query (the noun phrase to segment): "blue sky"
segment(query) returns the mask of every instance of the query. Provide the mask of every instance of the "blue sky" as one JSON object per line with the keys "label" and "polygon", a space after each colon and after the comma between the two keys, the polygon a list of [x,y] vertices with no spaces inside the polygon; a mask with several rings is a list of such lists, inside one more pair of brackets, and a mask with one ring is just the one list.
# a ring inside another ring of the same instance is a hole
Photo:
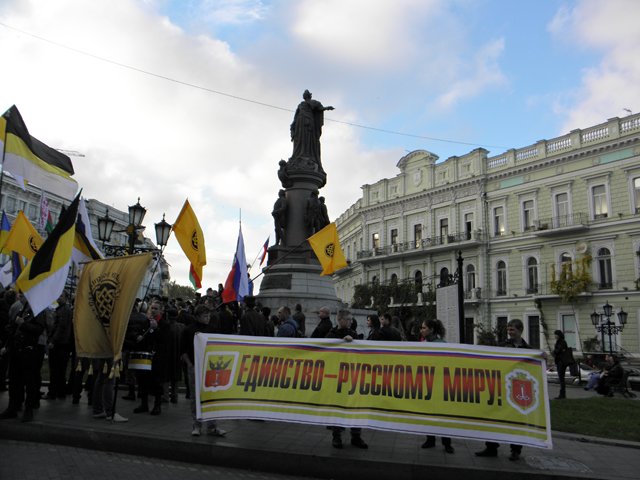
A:
{"label": "blue sky", "polygon": [[[483,146],[493,155],[626,115],[625,108],[640,110],[640,66],[634,61],[640,46],[640,2],[633,0],[518,0],[301,0],[295,1],[215,0],[3,0],[0,4],[0,40],[4,48],[3,66],[11,66],[11,74],[0,77],[0,109],[17,104],[33,134],[52,146],[80,151],[86,156],[73,159],[78,180],[88,198],[97,198],[123,211],[139,197],[148,210],[147,224],[158,221],[164,212],[171,223],[188,197],[204,229],[209,263],[205,269],[205,287],[225,280],[235,248],[240,209],[248,259],[253,259],[272,229],[271,208],[278,195],[277,162],[290,156],[289,125],[304,88],[335,111],[327,113],[322,139],[323,163],[329,176],[323,192],[333,219],[359,198],[361,185],[397,175],[396,163],[407,151],[426,149],[445,159]],[[175,240],[166,248],[173,279],[186,285],[189,267]]]}

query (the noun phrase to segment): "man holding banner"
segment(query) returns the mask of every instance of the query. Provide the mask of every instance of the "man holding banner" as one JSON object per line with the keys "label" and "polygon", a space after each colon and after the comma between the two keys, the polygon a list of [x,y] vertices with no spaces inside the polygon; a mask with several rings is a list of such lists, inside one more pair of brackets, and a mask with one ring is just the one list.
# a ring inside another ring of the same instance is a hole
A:
{"label": "man holding banner", "polygon": [[[507,333],[509,338],[502,346],[513,348],[522,348],[529,349],[531,348],[522,337],[524,326],[521,320],[517,319],[511,319],[507,325]],[[495,442],[485,442],[486,446],[484,450],[475,453],[476,456],[483,457],[496,457],[499,444]],[[516,444],[510,444],[511,453],[508,460],[515,461],[519,460],[522,449],[522,445]]]}

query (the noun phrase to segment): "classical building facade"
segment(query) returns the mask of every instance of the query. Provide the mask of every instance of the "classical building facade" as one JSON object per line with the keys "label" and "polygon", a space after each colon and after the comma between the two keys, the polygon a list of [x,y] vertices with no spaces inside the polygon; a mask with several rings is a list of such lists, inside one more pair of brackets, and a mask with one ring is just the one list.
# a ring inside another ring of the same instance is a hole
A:
{"label": "classical building facade", "polygon": [[[602,124],[491,157],[482,147],[460,157],[452,157],[440,162],[435,154],[422,150],[411,152],[398,161],[399,175],[362,187],[362,197],[337,219],[340,242],[351,265],[334,275],[339,298],[351,303],[356,285],[377,282],[382,284],[403,281],[436,285],[439,277],[456,271],[458,251],[463,256],[464,314],[466,329],[477,332],[472,326],[501,327],[514,317],[524,320],[526,340],[542,349],[554,344],[553,330],[564,330],[568,343],[579,352],[607,348],[633,356],[640,355],[640,115],[612,119]],[[591,315],[601,313],[606,302],[615,308],[612,317],[598,317],[598,322],[609,321],[620,327],[617,314],[622,308],[628,315],[624,330],[610,335],[596,331]]]}
{"label": "classical building facade", "polygon": [[[32,185],[27,185],[25,189],[20,188],[11,176],[2,175],[0,208],[5,212],[12,225],[18,212],[22,211],[43,238],[47,236],[41,217],[41,206],[43,196],[47,199],[54,226],[56,224],[63,207],[68,205],[70,201],[49,192],[44,191]],[[95,199],[87,199],[86,204],[91,226],[91,232],[97,246],[104,250],[104,245],[98,240],[98,217],[104,217],[108,209],[109,216],[115,221],[114,231],[108,245],[124,248],[127,244],[128,237],[124,231],[128,223],[128,213],[114,209]],[[166,286],[170,278],[168,264],[162,255],[156,269],[154,260],[149,267],[138,292],[140,298],[148,291],[148,295],[166,293]],[[69,277],[67,281],[68,287],[74,290],[79,279],[79,270],[72,266]],[[150,249],[156,249],[151,240],[141,235],[137,240],[137,245],[142,245]],[[0,264],[4,265],[9,258],[4,255],[0,255]]]}

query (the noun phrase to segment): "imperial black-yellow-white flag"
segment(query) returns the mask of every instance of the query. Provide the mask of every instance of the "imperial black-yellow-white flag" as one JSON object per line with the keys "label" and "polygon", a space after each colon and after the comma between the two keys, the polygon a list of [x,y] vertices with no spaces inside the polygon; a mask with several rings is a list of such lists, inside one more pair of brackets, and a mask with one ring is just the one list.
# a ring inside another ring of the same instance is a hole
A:
{"label": "imperial black-yellow-white flag", "polygon": [[152,257],[151,253],[125,256],[93,261],[84,265],[76,294],[74,313],[74,327],[76,351],[79,357],[120,359],[125,333],[136,295]]}
{"label": "imperial black-yellow-white flag", "polygon": [[337,231],[335,223],[330,223],[308,239],[311,246],[319,261],[323,268],[321,275],[329,275],[342,268],[347,267],[347,263],[339,242]]}
{"label": "imperial black-yellow-white flag", "polygon": [[16,281],[16,285],[25,295],[35,316],[56,301],[64,289],[69,270],[71,257],[75,235],[75,225],[80,195],[79,193],[71,204],[61,215],[57,224],[54,229],[28,264]]}
{"label": "imperial black-yellow-white flag", "polygon": [[70,199],[74,197],[78,189],[77,183],[71,176],[74,172],[70,158],[31,136],[15,104],[0,117],[0,149],[4,151],[3,170],[11,174],[23,189],[26,182],[36,185],[49,192],[54,193],[66,199]]}

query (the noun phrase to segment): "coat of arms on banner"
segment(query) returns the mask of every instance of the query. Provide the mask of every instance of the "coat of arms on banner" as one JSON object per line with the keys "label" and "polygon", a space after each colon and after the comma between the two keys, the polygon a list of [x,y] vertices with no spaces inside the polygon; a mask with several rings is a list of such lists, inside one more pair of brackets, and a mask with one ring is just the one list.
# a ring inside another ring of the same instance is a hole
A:
{"label": "coat of arms on banner", "polygon": [[95,316],[105,328],[109,328],[113,311],[121,289],[119,274],[115,272],[103,273],[90,280],[89,285],[90,292],[89,299],[89,304]]}
{"label": "coat of arms on banner", "polygon": [[238,352],[216,352],[214,353],[207,353],[205,360],[205,364],[203,384],[203,390],[208,391],[213,391],[226,390],[231,387],[232,382],[235,373],[237,361],[239,356]]}
{"label": "coat of arms on banner", "polygon": [[505,378],[506,383],[507,399],[511,406],[523,414],[527,414],[534,410],[538,407],[540,391],[537,379],[524,370],[516,369],[509,373]]}

